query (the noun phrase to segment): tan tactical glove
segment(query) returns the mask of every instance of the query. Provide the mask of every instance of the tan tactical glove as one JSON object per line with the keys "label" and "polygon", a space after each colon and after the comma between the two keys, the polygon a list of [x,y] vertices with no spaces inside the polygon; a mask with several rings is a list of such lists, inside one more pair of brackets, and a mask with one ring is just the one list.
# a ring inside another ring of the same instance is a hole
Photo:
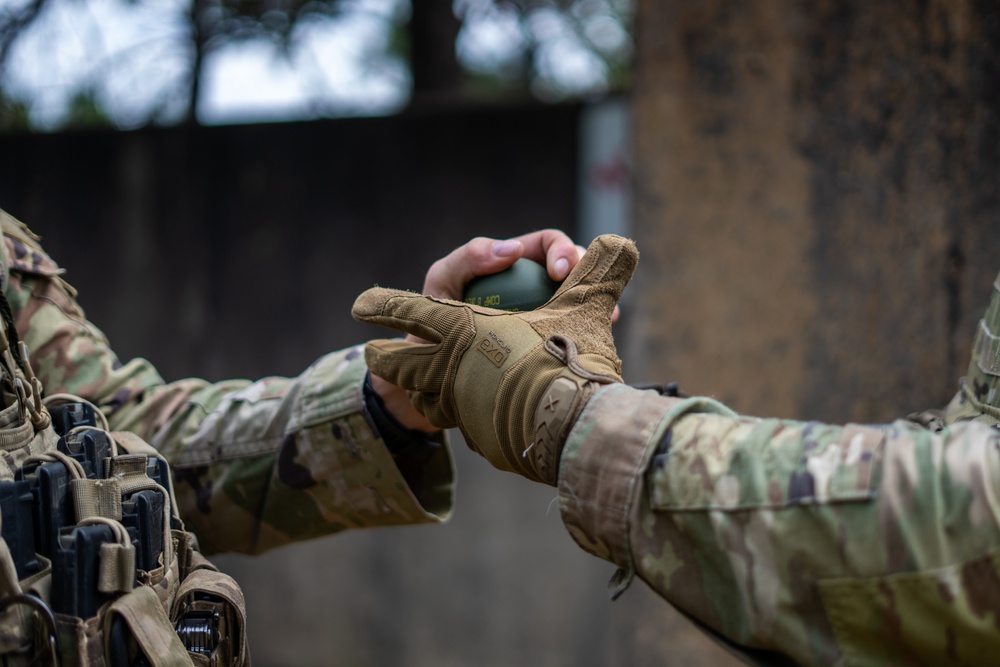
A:
{"label": "tan tactical glove", "polygon": [[495,466],[553,486],[557,480],[559,456],[568,432],[599,385],[623,381],[611,331],[611,314],[636,266],[638,254],[633,241],[608,234],[594,240],[584,256],[548,303],[533,311],[514,313],[378,287],[363,292],[353,305],[354,318],[411,333],[432,343],[417,343],[395,340],[375,340],[366,345],[366,359],[371,372],[408,390],[415,407],[433,424],[442,428],[459,427],[469,445]]}

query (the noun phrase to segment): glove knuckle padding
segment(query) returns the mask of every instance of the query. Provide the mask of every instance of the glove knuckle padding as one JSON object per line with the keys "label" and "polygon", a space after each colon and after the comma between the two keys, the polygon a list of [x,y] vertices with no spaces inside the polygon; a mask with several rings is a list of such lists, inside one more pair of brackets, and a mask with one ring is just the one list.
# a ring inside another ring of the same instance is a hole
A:
{"label": "glove knuckle padding", "polygon": [[[555,478],[554,463],[547,460],[527,459],[521,454],[534,440],[534,420],[525,420],[524,415],[533,413],[548,385],[563,373],[565,367],[556,358],[544,351],[544,344],[535,348],[506,372],[501,381],[494,405],[494,420],[495,430],[507,468],[529,478],[544,481],[548,477]],[[544,470],[536,471],[540,462]],[[525,378],[529,384],[525,392]]]}
{"label": "glove knuckle padding", "polygon": [[[452,371],[475,335],[473,319],[470,313],[456,302],[430,300],[420,295],[376,288],[360,295],[352,314],[359,320],[392,328],[414,334],[432,342],[431,344],[416,344],[403,341],[371,341],[366,348],[366,359],[372,369],[386,373],[385,379],[406,381],[401,386],[422,391],[421,387],[434,388]],[[389,297],[380,300],[380,306],[373,308],[366,308],[357,306],[372,292]]]}

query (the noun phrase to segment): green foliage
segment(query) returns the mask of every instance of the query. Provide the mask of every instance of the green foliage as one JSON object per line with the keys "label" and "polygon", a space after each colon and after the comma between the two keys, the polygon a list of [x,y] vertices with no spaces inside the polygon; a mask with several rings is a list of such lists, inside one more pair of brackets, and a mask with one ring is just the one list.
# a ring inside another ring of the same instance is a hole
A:
{"label": "green foliage", "polygon": [[11,99],[0,89],[0,131],[7,132],[27,131],[31,130],[30,115],[28,106],[24,103],[20,101]]}
{"label": "green foliage", "polygon": [[408,60],[412,45],[412,39],[410,33],[405,24],[398,22],[390,25],[390,37],[386,46],[386,55],[392,57],[402,60]]}
{"label": "green foliage", "polygon": [[113,124],[107,114],[102,108],[93,91],[88,89],[78,91],[71,99],[65,121],[65,127],[74,129],[94,127],[106,127]]}

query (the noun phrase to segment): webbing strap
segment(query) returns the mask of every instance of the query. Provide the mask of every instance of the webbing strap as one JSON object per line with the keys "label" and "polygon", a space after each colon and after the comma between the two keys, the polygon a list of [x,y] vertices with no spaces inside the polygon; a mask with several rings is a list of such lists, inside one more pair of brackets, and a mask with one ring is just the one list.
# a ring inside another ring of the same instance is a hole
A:
{"label": "webbing strap", "polygon": [[115,431],[110,434],[128,454],[144,454],[148,456],[159,455],[158,451],[133,432],[127,431]]}
{"label": "webbing strap", "polygon": [[16,402],[1,410],[2,421],[6,423],[0,431],[0,449],[7,451],[15,451],[30,443],[35,434],[35,430],[30,421],[21,419],[19,406]]}
{"label": "webbing strap", "polygon": [[[173,546],[170,533],[171,512],[176,503],[171,486],[169,490],[161,486],[146,474],[148,458],[146,453],[129,453],[116,456],[105,460],[105,478],[116,480],[122,497],[127,496],[139,491],[153,489],[160,491],[165,499],[170,500],[164,503],[164,565],[169,567],[172,563],[174,557]],[[117,440],[122,434],[117,432],[112,435]],[[133,451],[128,447],[122,447],[127,451]]]}
{"label": "webbing strap", "polygon": [[146,454],[127,454],[105,459],[105,477],[118,480],[123,494],[128,495],[138,491],[154,488],[157,484],[145,474],[148,460]]}
{"label": "webbing strap", "polygon": [[147,585],[135,589],[113,603],[109,609],[105,625],[105,640],[115,617],[120,616],[126,623],[132,636],[153,667],[193,667],[185,647],[177,635],[153,589]]}
{"label": "webbing strap", "polygon": [[122,508],[122,493],[120,483],[115,479],[92,479],[84,478],[71,480],[70,487],[77,522],[96,516],[120,521],[123,515]]}
{"label": "webbing strap", "polygon": [[103,593],[126,592],[133,590],[135,578],[135,550],[125,527],[119,521],[97,516],[93,516],[78,522],[78,525],[103,524],[112,529],[116,542],[102,544],[100,548],[99,568],[97,590]]}
{"label": "webbing strap", "polygon": [[103,593],[127,592],[133,590],[135,580],[136,560],[135,550],[132,544],[106,543],[100,546],[100,564],[98,582],[98,590]]}
{"label": "webbing strap", "polygon": [[[128,432],[116,431],[111,434],[114,440],[118,443],[119,447],[129,454],[144,454],[148,457],[161,455],[156,449],[132,432]],[[168,489],[170,498],[174,500],[175,496],[172,481],[172,475],[168,479]],[[173,509],[173,517],[179,525],[183,525],[180,519],[175,503],[171,502]]]}

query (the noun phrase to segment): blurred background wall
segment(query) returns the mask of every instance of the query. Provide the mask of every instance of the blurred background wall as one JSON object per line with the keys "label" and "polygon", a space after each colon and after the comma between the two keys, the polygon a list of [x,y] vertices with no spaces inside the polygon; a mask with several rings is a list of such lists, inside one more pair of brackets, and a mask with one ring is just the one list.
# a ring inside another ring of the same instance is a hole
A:
{"label": "blurred background wall", "polygon": [[[551,105],[466,105],[448,96],[449,77],[396,116],[277,125],[0,135],[0,205],[36,228],[122,356],[149,356],[169,379],[194,374],[211,378],[297,373],[323,351],[380,334],[354,324],[347,314],[354,295],[374,283],[418,289],[425,266],[472,235],[505,236],[550,225],[573,231],[584,244],[607,224],[636,238],[643,257],[616,334],[629,382],[677,380],[685,391],[716,396],[741,412],[802,419],[877,422],[947,402],[967,362],[971,335],[1000,265],[1000,77],[1000,21],[991,2],[775,2],[639,0],[635,8],[635,69],[622,99],[626,122],[599,120],[609,107],[589,101]],[[256,665],[725,665],[733,661],[639,583],[612,605],[603,586],[613,568],[578,551],[561,527],[551,491],[490,469],[454,437],[459,478],[456,517],[447,525],[344,534],[250,558],[231,556],[216,559],[246,587]],[[593,158],[600,136],[625,131],[626,148]]]}
{"label": "blurred background wall", "polygon": [[[930,407],[942,407],[953,395],[968,363],[972,336],[1000,267],[1000,93],[997,6],[978,2],[660,2],[639,2],[637,71],[633,88],[635,237],[643,254],[632,289],[637,299],[623,344],[626,366],[678,380],[686,392],[715,396],[742,413],[802,419],[880,422]],[[667,607],[645,599],[644,619],[618,637],[625,648],[671,655],[670,635],[648,631],[673,619]]]}

